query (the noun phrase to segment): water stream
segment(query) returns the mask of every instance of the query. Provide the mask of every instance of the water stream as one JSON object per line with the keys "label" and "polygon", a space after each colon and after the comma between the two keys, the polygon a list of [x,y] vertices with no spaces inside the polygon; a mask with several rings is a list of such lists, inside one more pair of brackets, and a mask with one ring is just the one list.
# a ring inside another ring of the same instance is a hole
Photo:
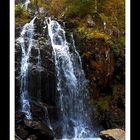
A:
{"label": "water stream", "polygon": [[28,5],[30,4],[30,0],[26,0],[24,4],[26,10],[28,10]]}
{"label": "water stream", "polygon": [[65,31],[57,21],[53,20],[52,21],[50,17],[46,19],[48,26],[48,33],[51,41],[51,45],[53,49],[53,53],[55,64],[56,75],[57,85],[57,103],[59,110],[59,120],[61,128],[61,139],[86,139],[86,138],[90,139],[90,137],[95,137],[95,134],[92,127],[89,115],[90,111],[89,106],[87,106],[88,98],[88,91],[87,87],[88,83],[85,77],[84,72],[82,68],[82,64],[80,56],[77,50],[76,49],[74,39],[72,33],[71,36],[72,43],[71,44],[67,42],[65,34]]}
{"label": "water stream", "polygon": [[[34,28],[34,20],[37,18],[35,17],[29,22],[31,23],[26,23],[23,28],[21,32],[20,37],[18,39],[22,52],[21,64],[20,77],[20,95],[21,99],[20,97],[21,107],[21,112],[24,112],[27,119],[31,119],[32,117],[30,109],[29,97],[28,88],[28,79],[29,63],[29,59],[31,54],[31,50],[33,46],[33,42]],[[26,45],[26,41],[28,41],[28,45]]]}
{"label": "water stream", "polygon": [[[60,136],[56,140],[60,139],[63,140],[98,140],[101,138],[96,138],[96,132],[91,122],[90,113],[92,112],[90,108],[89,99],[88,82],[85,77],[84,71],[82,67],[82,63],[81,58],[76,48],[74,38],[72,32],[70,35],[70,42],[67,42],[65,31],[60,24],[56,21],[50,18],[46,19],[48,27],[48,34],[50,39],[50,43],[53,50],[52,54],[54,59],[56,76],[56,99],[57,99],[56,103],[58,110],[58,121],[60,129]],[[40,49],[33,43],[34,31],[34,22],[36,18],[35,16],[30,22],[25,24],[22,30],[18,39],[22,52],[21,62],[20,77],[20,94],[21,112],[23,112],[28,120],[32,120],[32,116],[30,104],[30,98],[28,88],[29,83],[28,82],[29,71],[31,51],[34,46],[37,51],[36,64],[41,68],[41,58]],[[53,130],[48,113],[47,107],[45,108],[46,112],[46,119],[51,130]],[[39,75],[39,81],[41,81],[41,75]]]}

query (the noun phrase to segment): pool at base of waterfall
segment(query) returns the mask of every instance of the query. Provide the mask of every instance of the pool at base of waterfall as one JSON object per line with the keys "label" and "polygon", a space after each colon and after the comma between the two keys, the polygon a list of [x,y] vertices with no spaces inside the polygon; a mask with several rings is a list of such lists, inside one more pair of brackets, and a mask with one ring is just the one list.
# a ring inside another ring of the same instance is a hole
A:
{"label": "pool at base of waterfall", "polygon": [[101,138],[75,138],[69,139],[65,138],[63,139],[53,139],[56,140],[101,140]]}

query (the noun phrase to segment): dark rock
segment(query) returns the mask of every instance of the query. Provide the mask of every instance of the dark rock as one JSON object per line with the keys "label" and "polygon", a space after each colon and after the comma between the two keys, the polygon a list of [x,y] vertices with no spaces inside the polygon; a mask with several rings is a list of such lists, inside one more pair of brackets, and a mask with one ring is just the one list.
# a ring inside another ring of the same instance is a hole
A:
{"label": "dark rock", "polygon": [[16,25],[15,32],[15,36],[17,39],[20,35],[20,34],[22,27],[23,26],[19,25],[17,27]]}
{"label": "dark rock", "polygon": [[[44,140],[48,139],[49,140],[53,139],[54,135],[52,131],[48,126],[50,119],[49,121],[48,111],[50,116],[54,116],[51,118],[56,119],[57,114],[55,107],[55,97],[54,99],[55,90],[54,85],[55,87],[55,69],[52,54],[52,47],[49,46],[47,35],[45,33],[42,27],[43,25],[44,27],[44,19],[36,19],[35,22],[35,33],[33,39],[33,47],[31,51],[31,56],[29,60],[29,61],[28,82],[29,80],[28,89],[30,98],[29,102],[30,102],[31,109],[33,120],[31,121],[31,125],[27,125],[27,121],[24,121],[25,117],[24,113],[19,112],[21,107],[20,102],[20,73],[21,59],[22,51],[19,43],[17,39],[20,35],[21,27],[16,27],[16,33],[15,56],[16,54],[15,61],[16,68],[15,70],[16,94],[16,121],[15,119],[16,125],[16,132],[19,137],[19,138],[36,140]],[[41,63],[42,64],[38,65],[38,48],[40,49],[41,59]],[[25,37],[25,43],[26,47],[28,47],[27,43],[28,45],[29,38]]]}
{"label": "dark rock", "polygon": [[27,126],[31,129],[36,130],[38,134],[38,137],[51,140],[52,139],[54,138],[54,134],[52,130],[44,124],[42,122],[38,121],[32,121],[24,120],[24,121],[26,125]]}
{"label": "dark rock", "polygon": [[33,140],[46,140],[44,139],[52,140],[54,138],[54,134],[52,130],[48,127],[46,122],[41,120],[42,121],[36,121],[40,118],[36,118],[36,120],[31,120],[26,120],[24,114],[22,113],[17,113],[16,116],[16,131],[17,139],[20,140],[20,138],[23,139],[30,140],[28,139]]}
{"label": "dark rock", "polygon": [[123,97],[124,98],[119,97],[117,102],[117,106],[120,108],[125,109],[125,98]]}
{"label": "dark rock", "polygon": [[25,140],[37,140],[37,137],[35,135],[31,135]]}
{"label": "dark rock", "polygon": [[26,129],[21,128],[17,128],[16,131],[17,135],[21,137],[19,138],[25,139],[28,135],[28,131],[24,130]]}
{"label": "dark rock", "polygon": [[15,135],[15,140],[22,140],[16,133]]}
{"label": "dark rock", "polygon": [[[54,94],[55,90],[54,85],[55,87],[55,81],[54,74],[55,69],[53,61],[52,53],[52,49],[49,45],[48,47],[48,42],[47,35],[43,32],[41,27],[44,26],[44,19],[36,19],[35,22],[35,31],[33,41],[33,45],[34,45],[31,51],[31,54],[29,62],[29,74],[28,78],[29,82],[28,88],[30,95],[30,97],[35,99],[35,101],[40,99],[40,101],[49,103],[54,102]],[[15,55],[16,55],[15,59],[15,63],[16,67],[15,72],[16,80],[15,78],[16,86],[16,110],[19,110],[20,108],[20,73],[21,59],[22,51],[19,43],[17,38],[20,36],[21,27],[17,26],[16,29],[16,33],[18,34],[16,39],[15,50]],[[41,59],[41,65],[39,66],[37,62],[38,62],[38,48],[40,49]],[[26,36],[25,39],[25,44],[27,45],[29,40]],[[50,92],[51,96],[49,98],[48,92]]]}
{"label": "dark rock", "polygon": [[35,32],[41,34],[41,36],[44,32],[44,31],[43,27],[47,25],[44,24],[44,18],[38,18],[37,16],[35,23]]}
{"label": "dark rock", "polygon": [[112,108],[110,106],[110,110],[106,112],[104,112],[104,116],[101,122],[102,126],[106,129],[113,128],[117,128],[115,127],[120,128],[124,128],[125,126],[125,119],[124,115],[125,117],[125,112],[116,107]]}

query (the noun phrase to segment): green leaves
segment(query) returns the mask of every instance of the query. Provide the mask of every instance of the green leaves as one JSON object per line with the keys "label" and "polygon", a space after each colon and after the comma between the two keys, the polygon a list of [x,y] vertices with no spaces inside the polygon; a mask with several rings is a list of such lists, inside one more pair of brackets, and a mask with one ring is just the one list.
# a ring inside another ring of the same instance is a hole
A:
{"label": "green leaves", "polygon": [[30,16],[29,13],[22,4],[18,4],[17,6],[16,4],[15,11],[16,25],[23,24],[29,21],[30,20]]}
{"label": "green leaves", "polygon": [[74,17],[78,16],[82,18],[83,17],[87,15],[88,14],[90,14],[93,9],[93,1],[91,0],[77,0],[70,2],[72,1],[68,0],[66,2],[66,4],[68,8],[67,12],[68,16],[74,16]]}
{"label": "green leaves", "polygon": [[17,6],[16,4],[15,11],[15,16],[17,17],[21,15],[24,11],[25,10],[22,4],[18,4]]}

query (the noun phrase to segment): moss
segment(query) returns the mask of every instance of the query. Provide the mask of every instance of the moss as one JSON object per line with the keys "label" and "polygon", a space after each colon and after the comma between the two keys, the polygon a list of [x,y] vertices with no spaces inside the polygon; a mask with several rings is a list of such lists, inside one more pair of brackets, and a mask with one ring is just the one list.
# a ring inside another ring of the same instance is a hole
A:
{"label": "moss", "polygon": [[100,39],[104,39],[106,41],[110,39],[110,38],[111,37],[106,34],[102,32],[94,31],[92,32],[87,34],[87,38],[92,39],[90,38]]}
{"label": "moss", "polygon": [[97,109],[98,107],[99,112],[104,112],[109,110],[109,104],[111,97],[112,96],[107,96],[99,98],[97,102],[96,103]]}
{"label": "moss", "polygon": [[[109,35],[101,30],[97,28],[99,27],[97,25],[91,28],[92,27],[88,27],[87,22],[87,18],[86,17],[82,19],[76,18],[75,20],[75,24],[77,24],[77,29],[76,30],[79,34],[79,35],[83,36],[88,39],[102,39],[106,42],[111,38],[110,35]],[[79,20],[76,20],[77,19]]]}
{"label": "moss", "polygon": [[114,84],[112,88],[112,96],[114,99],[118,99],[120,97],[125,95],[124,92],[124,86],[120,84]]}
{"label": "moss", "polygon": [[17,6],[16,4],[15,11],[15,17],[19,17],[24,11],[25,10],[22,4],[18,4]]}
{"label": "moss", "polygon": [[115,102],[117,102],[118,99],[120,95],[119,89],[118,85],[113,85],[112,90],[112,97]]}
{"label": "moss", "polygon": [[125,36],[123,35],[122,34],[119,38],[118,44],[119,42],[119,48],[123,48],[121,49],[125,48]]}
{"label": "moss", "polygon": [[78,27],[77,31],[81,34],[86,35],[84,36],[88,39],[103,39],[106,43],[110,38],[111,37],[107,34],[103,32],[92,29],[90,29],[85,26],[82,26]]}
{"label": "moss", "polygon": [[105,13],[101,13],[99,14],[100,16],[102,21],[107,22],[109,21],[109,17],[104,14]]}

